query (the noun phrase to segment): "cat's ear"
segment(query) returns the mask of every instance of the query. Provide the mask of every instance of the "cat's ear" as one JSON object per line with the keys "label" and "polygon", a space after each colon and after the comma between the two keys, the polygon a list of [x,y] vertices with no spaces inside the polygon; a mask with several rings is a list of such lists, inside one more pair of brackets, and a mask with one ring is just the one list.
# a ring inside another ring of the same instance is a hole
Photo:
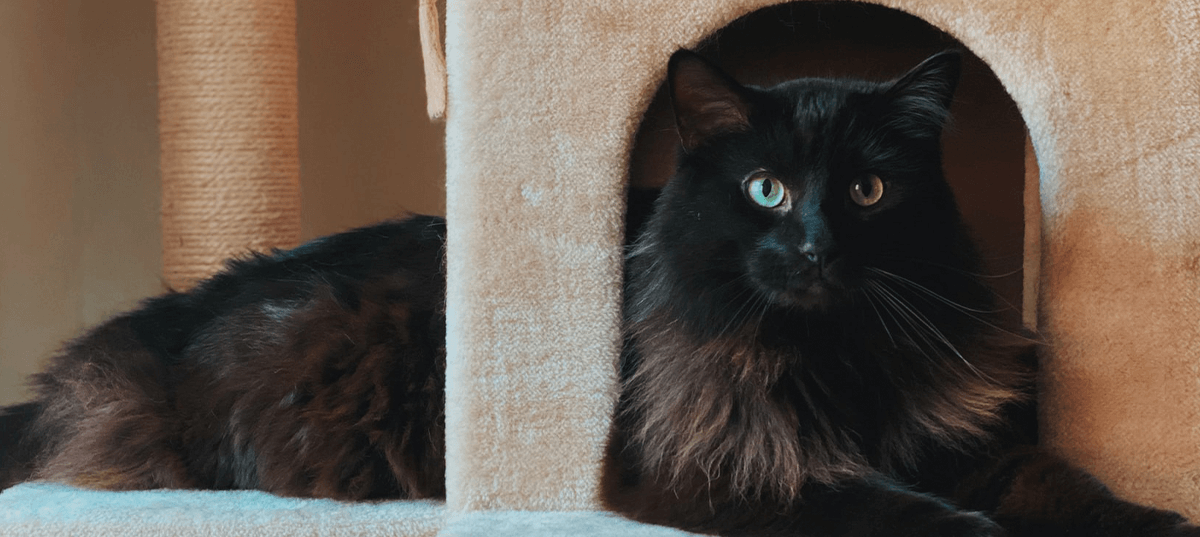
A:
{"label": "cat's ear", "polygon": [[742,131],[749,128],[749,108],[746,90],[731,77],[696,53],[679,49],[670,59],[668,66],[668,79],[678,131],[685,150],[692,150],[710,136],[718,133]]}
{"label": "cat's ear", "polygon": [[885,93],[891,113],[890,123],[910,135],[926,137],[938,137],[950,115],[950,109],[961,72],[962,55],[958,51],[950,50],[933,55],[892,83]]}

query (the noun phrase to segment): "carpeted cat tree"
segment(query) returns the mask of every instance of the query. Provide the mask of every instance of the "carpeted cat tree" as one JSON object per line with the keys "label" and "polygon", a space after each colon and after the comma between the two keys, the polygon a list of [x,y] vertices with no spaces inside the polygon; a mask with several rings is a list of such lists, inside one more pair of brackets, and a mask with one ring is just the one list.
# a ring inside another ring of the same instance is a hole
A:
{"label": "carpeted cat tree", "polygon": [[[23,484],[0,495],[0,534],[89,534],[554,535],[679,535],[673,530],[641,526],[598,511],[597,488],[602,448],[612,407],[618,346],[624,187],[633,135],[674,49],[694,44],[746,13],[776,3],[766,0],[449,0],[446,10],[446,85],[431,76],[431,110],[447,87],[447,209],[450,226],[448,257],[447,501],[355,504],[277,498],[254,492],[170,492],[102,493],[46,484]],[[1018,105],[1029,129],[1036,166],[1027,199],[1027,291],[1039,290],[1029,312],[1047,341],[1041,392],[1045,444],[1094,472],[1122,496],[1200,517],[1200,8],[1194,0],[880,0],[881,4],[916,15],[953,35],[989,64]],[[274,34],[283,49],[271,49],[252,37],[293,23],[290,0],[159,1],[164,184],[164,211],[195,221],[232,222],[259,236],[295,225],[294,35],[283,29]],[[175,17],[211,19],[215,28],[233,31],[201,40],[222,50],[251,50],[245,65],[184,64],[191,53],[173,54],[168,43]],[[232,96],[199,96],[176,120],[171,111],[179,85],[203,87],[228,78],[262,85],[246,94],[258,99],[277,89],[290,104],[250,103],[262,118],[223,108]],[[167,260],[193,242],[169,233],[171,219],[163,215]],[[220,176],[247,190],[192,194]],[[188,214],[183,199],[195,195],[219,207]],[[261,245],[289,245],[297,236],[287,230]],[[197,151],[215,148],[230,160],[207,169],[213,158]],[[243,121],[256,126],[234,137],[220,130]],[[198,132],[174,127],[195,120]]]}

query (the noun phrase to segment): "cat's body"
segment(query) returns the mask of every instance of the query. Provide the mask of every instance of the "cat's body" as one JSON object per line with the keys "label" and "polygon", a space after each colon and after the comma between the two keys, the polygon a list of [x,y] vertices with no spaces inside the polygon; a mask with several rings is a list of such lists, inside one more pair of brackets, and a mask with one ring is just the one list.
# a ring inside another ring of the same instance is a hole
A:
{"label": "cat's body", "polygon": [[27,429],[20,450],[38,452],[22,458],[33,466],[9,468],[13,478],[35,477],[111,489],[176,488],[261,489],[288,495],[359,499],[387,497],[430,497],[444,494],[443,417],[444,331],[442,254],[445,225],[440,218],[420,217],[401,222],[386,223],[314,241],[295,250],[232,262],[226,271],[185,293],[173,293],[146,301],[138,310],[112,319],[66,346],[34,380],[39,416]]}
{"label": "cat's body", "polygon": [[[637,520],[726,535],[890,536],[1061,535],[1136,536],[1200,535],[1176,514],[1122,502],[1091,477],[1036,449],[1035,360],[1027,342],[996,312],[991,293],[979,282],[977,258],[942,174],[939,138],[958,74],[958,56],[938,55],[896,81],[881,83],[803,79],[764,89],[743,87],[695,55],[681,51],[670,62],[670,82],[683,150],[676,175],[664,189],[645,225],[631,198],[630,230],[640,228],[627,268],[622,386],[606,458],[602,497],[610,508]],[[435,497],[443,494],[443,221],[417,218],[336,235],[288,252],[242,261],[192,291],[162,296],[72,342],[35,381],[37,401],[10,409],[0,426],[21,431],[25,443],[0,447],[0,458],[11,460],[0,485],[32,476],[114,489],[164,487],[259,488],[282,494],[342,498]]]}

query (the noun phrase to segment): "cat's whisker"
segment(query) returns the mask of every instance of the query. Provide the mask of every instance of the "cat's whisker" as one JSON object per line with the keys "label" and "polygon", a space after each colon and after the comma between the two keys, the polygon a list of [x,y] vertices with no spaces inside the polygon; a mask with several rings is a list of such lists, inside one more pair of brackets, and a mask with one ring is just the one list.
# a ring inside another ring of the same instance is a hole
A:
{"label": "cat's whisker", "polygon": [[1004,310],[982,310],[970,308],[954,301],[911,280],[882,269],[874,267],[866,267],[867,270],[905,284],[910,288],[957,310],[966,316],[1000,332],[1031,344],[1040,345],[1045,342],[1001,327],[975,314],[990,315]]}
{"label": "cat's whisker", "polygon": [[755,323],[755,331],[757,332],[760,327],[765,316],[771,305],[771,302],[765,297],[759,294],[758,301],[760,304],[758,318]]}
{"label": "cat's whisker", "polygon": [[[772,301],[750,286],[745,286],[729,300],[734,303],[740,303],[732,315],[728,315],[728,319],[718,333],[723,336],[734,330],[743,327],[749,327],[753,325],[753,331],[757,331],[765,314],[769,309]],[[751,279],[751,275],[743,273],[718,286],[709,291],[714,294],[718,294],[731,286],[739,284]],[[743,298],[750,294],[750,298]],[[753,321],[749,319],[756,317]]]}
{"label": "cat's whisker", "polygon": [[927,325],[920,322],[915,313],[904,301],[882,282],[876,282],[875,285],[880,296],[886,305],[890,305],[892,310],[919,336],[920,341],[910,335],[907,330],[904,330],[907,339],[918,349],[925,351],[927,357],[929,353],[940,354],[938,346],[925,335],[930,331]]}
{"label": "cat's whisker", "polygon": [[885,283],[880,282],[880,289],[895,300],[895,304],[904,312],[907,318],[918,324],[912,328],[924,327],[926,331],[939,340],[957,355],[962,356],[956,348],[950,343],[945,334],[934,325],[925,314],[921,313],[917,308],[912,306],[912,303],[907,301]]}
{"label": "cat's whisker", "polygon": [[883,328],[893,346],[897,346],[897,344],[881,313],[872,296],[873,289],[869,286],[864,289],[863,297],[864,296],[879,320],[881,325]]}
{"label": "cat's whisker", "polygon": [[894,311],[912,328],[914,333],[920,338],[920,343],[911,337],[910,339],[918,348],[922,348],[921,342],[927,348],[927,352],[938,353],[937,345],[926,335],[928,329],[922,326],[914,316],[912,312],[903,302],[899,297],[895,296],[893,292],[880,282],[879,289],[881,294],[892,306]]}
{"label": "cat's whisker", "polygon": [[1010,271],[997,274],[988,274],[970,271],[935,261],[913,258],[880,255],[880,259],[889,259],[909,263],[916,263],[933,266],[942,269],[969,276],[986,279],[1001,279],[1014,276],[1022,271],[1024,267],[1019,267]]}
{"label": "cat's whisker", "polygon": [[[751,309],[748,310],[744,320],[747,326],[753,325],[753,332],[758,332],[764,318],[771,305],[771,301],[766,297],[759,293],[755,293]],[[752,323],[748,321],[752,316],[756,317]],[[758,313],[753,313],[756,309]]]}
{"label": "cat's whisker", "polygon": [[745,320],[749,319],[750,315],[754,308],[750,305],[755,304],[758,295],[751,289],[748,288],[734,296],[736,300],[740,300],[743,295],[751,294],[751,300],[741,301],[741,304],[718,333],[719,335],[723,336],[742,325]]}
{"label": "cat's whisker", "polygon": [[747,274],[739,274],[738,276],[718,286],[713,288],[710,292],[715,294],[724,290],[733,285],[741,283],[746,280],[750,280],[750,276]]}
{"label": "cat's whisker", "polygon": [[[879,286],[879,290],[896,300],[895,304],[908,312],[907,316],[920,322],[924,327],[966,365],[980,378],[993,383],[997,383],[993,378],[977,368],[974,364],[967,360],[952,342],[927,317],[882,281],[874,282]],[[913,329],[919,329],[915,324]],[[928,343],[928,339],[922,338]]]}
{"label": "cat's whisker", "polygon": [[[1018,267],[1011,271],[998,274],[986,274],[969,271],[932,261],[910,258],[902,258],[891,256],[882,256],[886,258],[897,260],[904,262],[917,263],[933,266],[945,270],[969,276],[973,278],[984,279],[1002,279],[1010,277],[1019,273],[1023,270],[1023,267]],[[980,313],[999,313],[1005,311],[1019,311],[1019,308],[1007,299],[989,287],[984,286],[991,295],[1001,303],[1004,307],[996,310],[984,312],[980,310]],[[894,277],[899,275],[892,274]]]}
{"label": "cat's whisker", "polygon": [[931,297],[937,299],[942,302],[961,311],[966,312],[984,314],[996,314],[1005,310],[985,310],[969,307],[956,302],[910,279],[885,270],[874,267],[867,267],[865,269],[905,284],[925,293]]}
{"label": "cat's whisker", "polygon": [[916,340],[907,330],[896,315],[898,310],[890,298],[884,294],[880,288],[880,282],[872,281],[868,280],[868,284],[874,290],[881,301],[881,305],[883,309],[894,322],[897,328],[904,335],[904,340],[916,344]]}

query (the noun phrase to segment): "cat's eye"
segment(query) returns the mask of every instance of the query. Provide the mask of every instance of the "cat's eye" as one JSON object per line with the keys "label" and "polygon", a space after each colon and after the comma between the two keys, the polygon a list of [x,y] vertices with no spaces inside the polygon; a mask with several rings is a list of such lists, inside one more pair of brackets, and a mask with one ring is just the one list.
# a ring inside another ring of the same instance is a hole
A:
{"label": "cat's eye", "polygon": [[754,203],[765,208],[775,208],[782,204],[786,196],[786,190],[779,180],[766,173],[758,172],[749,176],[744,183],[744,187],[747,197]]}
{"label": "cat's eye", "polygon": [[871,206],[877,203],[882,197],[884,190],[884,186],[882,180],[877,176],[872,174],[854,180],[850,186],[850,197],[857,205],[865,207]]}

